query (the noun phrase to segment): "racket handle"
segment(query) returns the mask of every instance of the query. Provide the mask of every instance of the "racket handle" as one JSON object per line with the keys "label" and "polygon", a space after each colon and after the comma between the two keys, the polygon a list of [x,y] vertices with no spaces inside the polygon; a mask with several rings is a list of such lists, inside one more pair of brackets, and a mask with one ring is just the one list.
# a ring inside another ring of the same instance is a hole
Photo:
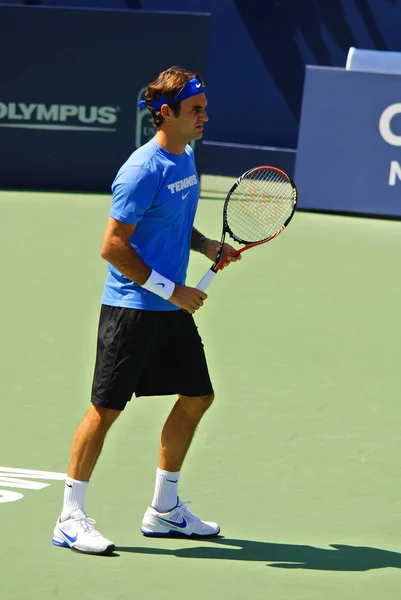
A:
{"label": "racket handle", "polygon": [[210,269],[207,272],[199,282],[195,288],[201,291],[205,291],[209,284],[217,273]]}

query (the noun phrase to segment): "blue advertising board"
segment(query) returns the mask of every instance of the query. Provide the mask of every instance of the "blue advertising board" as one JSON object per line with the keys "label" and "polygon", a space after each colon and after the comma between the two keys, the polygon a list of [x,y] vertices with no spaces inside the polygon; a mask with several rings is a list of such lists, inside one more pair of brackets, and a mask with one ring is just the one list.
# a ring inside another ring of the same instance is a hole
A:
{"label": "blue advertising board", "polygon": [[305,80],[295,172],[295,178],[299,191],[299,208],[337,212],[401,217],[401,75],[349,71],[339,68],[307,67]]}
{"label": "blue advertising board", "polygon": [[247,170],[255,167],[264,165],[277,167],[283,170],[293,178],[295,163],[296,151],[291,149],[276,148],[244,145],[214,142],[210,142],[203,140],[197,147],[197,163],[198,169],[202,174],[230,176],[236,179]]}
{"label": "blue advertising board", "polygon": [[3,58],[0,67],[0,188],[15,188],[94,191],[108,191],[118,168],[134,149],[154,135],[149,111],[137,109],[137,103],[143,96],[147,83],[155,78],[159,72],[173,65],[178,65],[201,73],[204,77],[208,58],[209,15],[98,10],[82,10],[55,8],[0,6],[0,54]]}

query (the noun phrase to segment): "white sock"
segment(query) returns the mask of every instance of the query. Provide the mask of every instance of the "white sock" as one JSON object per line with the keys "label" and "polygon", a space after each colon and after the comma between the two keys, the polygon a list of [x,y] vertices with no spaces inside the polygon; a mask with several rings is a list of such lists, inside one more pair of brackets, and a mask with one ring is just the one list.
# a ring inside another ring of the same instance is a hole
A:
{"label": "white sock", "polygon": [[82,510],[84,513],[84,500],[87,487],[89,482],[87,481],[78,481],[71,478],[67,477],[65,482],[64,495],[64,501],[61,516],[61,521],[68,519],[73,512],[78,509]]}
{"label": "white sock", "polygon": [[177,490],[180,471],[176,472],[170,472],[157,468],[155,487],[154,494],[151,506],[160,512],[167,512],[174,508],[177,504],[177,500],[178,494]]}

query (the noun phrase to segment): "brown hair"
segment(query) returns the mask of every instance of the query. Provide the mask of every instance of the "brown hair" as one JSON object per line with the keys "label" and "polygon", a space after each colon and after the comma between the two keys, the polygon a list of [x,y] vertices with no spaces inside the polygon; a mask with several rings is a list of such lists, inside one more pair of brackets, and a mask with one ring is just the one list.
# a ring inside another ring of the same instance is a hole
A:
{"label": "brown hair", "polygon": [[[164,120],[160,110],[156,110],[150,107],[150,102],[158,100],[162,96],[168,99],[176,99],[181,91],[191,79],[196,78],[204,85],[204,81],[198,73],[186,70],[177,66],[172,66],[159,74],[157,78],[147,86],[145,93],[145,102],[152,115],[153,126],[157,129],[160,127]],[[168,104],[177,118],[180,112],[180,103]]]}

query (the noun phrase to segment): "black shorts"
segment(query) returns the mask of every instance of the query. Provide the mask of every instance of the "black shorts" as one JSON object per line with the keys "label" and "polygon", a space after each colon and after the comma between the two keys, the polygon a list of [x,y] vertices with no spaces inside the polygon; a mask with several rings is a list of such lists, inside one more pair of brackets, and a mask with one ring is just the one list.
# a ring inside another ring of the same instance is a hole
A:
{"label": "black shorts", "polygon": [[168,311],[150,311],[101,305],[96,359],[91,402],[106,408],[122,410],[133,395],[137,396],[152,396],[178,394],[189,396],[203,396],[211,394],[213,390],[208,371],[203,345],[192,315],[180,310]]}

